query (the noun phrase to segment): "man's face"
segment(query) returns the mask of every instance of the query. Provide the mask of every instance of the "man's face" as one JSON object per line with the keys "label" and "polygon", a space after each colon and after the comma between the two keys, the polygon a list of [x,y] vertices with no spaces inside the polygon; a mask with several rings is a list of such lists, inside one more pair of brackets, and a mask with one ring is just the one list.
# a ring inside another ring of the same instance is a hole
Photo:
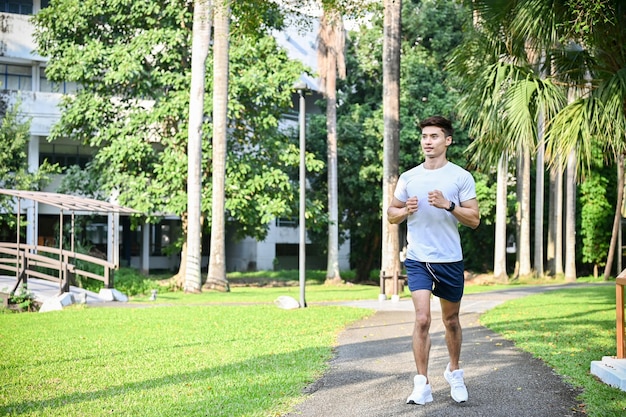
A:
{"label": "man's face", "polygon": [[435,158],[445,154],[448,146],[451,145],[452,137],[446,135],[442,128],[434,126],[427,126],[422,129],[421,146],[426,158]]}

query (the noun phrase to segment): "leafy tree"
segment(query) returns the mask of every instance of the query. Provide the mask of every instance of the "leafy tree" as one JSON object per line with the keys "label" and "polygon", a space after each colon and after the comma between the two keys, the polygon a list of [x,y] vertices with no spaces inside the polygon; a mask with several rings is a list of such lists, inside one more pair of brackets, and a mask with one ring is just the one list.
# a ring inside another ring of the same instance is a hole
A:
{"label": "leafy tree", "polygon": [[[50,174],[59,173],[58,165],[45,162],[36,171],[30,172],[28,164],[27,149],[30,138],[30,120],[23,117],[20,111],[20,101],[10,106],[6,102],[3,96],[0,102],[0,188],[16,190],[39,190],[50,181]],[[12,199],[5,196],[0,196],[0,209],[4,212],[13,212]],[[15,216],[2,216],[2,223],[9,228],[14,227]]]}
{"label": "leafy tree", "polygon": [[611,232],[611,215],[613,211],[612,205],[607,198],[607,192],[610,182],[606,172],[604,173],[593,170],[585,179],[580,186],[581,214],[582,256],[582,262],[593,264],[593,273],[594,277],[598,277],[598,268],[605,265],[606,259],[606,254],[609,248]]}
{"label": "leafy tree", "polygon": [[0,102],[0,180],[1,188],[20,190],[38,190],[50,179],[49,174],[58,172],[58,166],[45,163],[35,172],[29,172],[27,154],[27,148],[30,137],[30,119],[25,119],[20,111],[21,102],[19,101],[12,105],[7,104],[3,96]]}
{"label": "leafy tree", "polygon": [[[174,213],[184,218],[187,210],[187,142],[192,32],[192,2],[182,0],[166,2],[115,0],[109,2],[58,0],[35,16],[38,53],[50,58],[46,72],[49,79],[75,81],[83,87],[77,95],[66,97],[62,104],[62,117],[51,134],[51,140],[68,137],[99,149],[91,166],[102,180],[105,192],[119,191],[119,203],[144,212],[152,222],[162,213]],[[246,2],[235,2],[232,12],[237,23],[232,25],[231,49],[229,66],[230,82],[227,119],[229,132],[225,192],[225,218],[238,232],[238,237],[249,236],[262,239],[272,218],[291,213],[295,186],[286,172],[298,162],[298,148],[280,130],[278,125],[283,113],[291,106],[291,87],[304,69],[301,64],[289,60],[273,38],[261,31],[250,33],[251,27],[268,29],[270,23],[280,23],[273,8],[259,1],[255,10]],[[211,218],[212,147],[210,141],[202,141],[202,213]],[[212,119],[204,118],[203,137],[212,136]],[[206,91],[213,91],[213,70],[207,67]],[[255,12],[255,25],[250,24],[250,14]],[[204,114],[211,114],[213,106],[207,106]]]}

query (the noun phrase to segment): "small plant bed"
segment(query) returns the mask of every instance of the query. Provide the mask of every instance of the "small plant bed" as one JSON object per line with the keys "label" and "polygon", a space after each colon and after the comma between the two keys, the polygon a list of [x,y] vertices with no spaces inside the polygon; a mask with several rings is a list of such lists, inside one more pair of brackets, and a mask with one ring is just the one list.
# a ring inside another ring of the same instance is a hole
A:
{"label": "small plant bed", "polygon": [[16,294],[11,294],[7,292],[0,292],[0,297],[3,301],[2,310],[6,312],[38,312],[42,304],[34,298],[33,294],[26,290],[23,290]]}

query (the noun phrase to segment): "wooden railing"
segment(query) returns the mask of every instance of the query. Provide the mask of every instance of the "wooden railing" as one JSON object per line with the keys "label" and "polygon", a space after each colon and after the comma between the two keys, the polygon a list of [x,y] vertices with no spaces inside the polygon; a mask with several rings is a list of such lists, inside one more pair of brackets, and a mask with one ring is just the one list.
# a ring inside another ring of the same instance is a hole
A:
{"label": "wooden railing", "polygon": [[[397,271],[392,275],[386,275],[384,271],[380,271],[380,296],[385,295],[385,297],[390,291],[391,295],[400,295],[404,290],[404,286],[406,285],[407,279],[407,275],[400,275]],[[386,287],[389,284],[391,284],[391,288]]]}
{"label": "wooden railing", "polygon": [[[116,265],[102,259],[84,254],[41,245],[34,245],[0,242],[0,270],[8,271],[13,273],[18,277],[13,293],[20,283],[27,283],[28,278],[33,277],[60,283],[60,292],[69,291],[70,284],[76,276],[88,277],[103,282],[106,288],[113,288],[113,272],[117,269]],[[102,275],[78,268],[76,264],[77,259],[90,264],[103,267]]]}

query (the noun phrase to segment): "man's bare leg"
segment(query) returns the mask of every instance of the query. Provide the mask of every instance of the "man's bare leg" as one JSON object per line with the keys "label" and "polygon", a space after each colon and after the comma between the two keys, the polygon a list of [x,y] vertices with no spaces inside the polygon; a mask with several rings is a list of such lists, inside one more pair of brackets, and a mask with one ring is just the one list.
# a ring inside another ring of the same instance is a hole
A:
{"label": "man's bare leg", "polygon": [[413,352],[417,370],[417,375],[413,377],[414,389],[407,399],[407,404],[415,404],[422,405],[433,401],[432,393],[432,389],[428,381],[428,365],[431,342],[429,333],[431,321],[430,308],[430,298],[431,292],[428,290],[419,290],[411,292],[415,310],[415,321],[413,335]]}
{"label": "man's bare leg", "polygon": [[462,340],[462,329],[460,323],[459,316],[460,306],[461,302],[451,302],[440,298],[440,302],[442,311],[442,320],[446,330],[445,337],[450,360],[450,372],[459,369],[459,364]]}
{"label": "man's bare leg", "polygon": [[431,321],[431,315],[430,306],[431,292],[428,290],[417,290],[412,292],[412,298],[415,310],[415,321],[413,335],[413,352],[418,375],[428,376],[428,368],[429,356],[431,345],[431,341],[429,332]]}

